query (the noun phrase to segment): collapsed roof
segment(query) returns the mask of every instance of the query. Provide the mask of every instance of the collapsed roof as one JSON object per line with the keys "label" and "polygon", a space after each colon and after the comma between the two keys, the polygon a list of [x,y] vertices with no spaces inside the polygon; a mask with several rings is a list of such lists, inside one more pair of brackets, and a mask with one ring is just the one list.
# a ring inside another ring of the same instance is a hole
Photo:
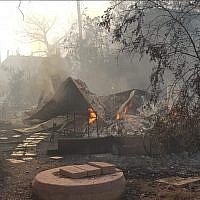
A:
{"label": "collapsed roof", "polygon": [[90,92],[88,88],[85,83],[78,79],[74,79],[70,77],[63,82],[49,102],[44,105],[40,110],[35,113],[29,118],[30,120],[34,119],[38,119],[43,120],[45,121],[57,116],[65,115],[68,113],[72,113],[72,112],[80,114],[87,114],[88,112],[88,108],[92,108],[97,114],[100,119],[104,119],[105,115],[105,111],[103,105],[99,99],[94,93]]}
{"label": "collapsed roof", "polygon": [[131,89],[133,90],[129,90],[113,94],[106,96],[101,96],[100,98],[103,103],[104,103],[105,107],[106,113],[112,117],[115,117],[117,113],[121,111],[127,104],[128,103],[132,102],[132,106],[130,107],[129,108],[129,112],[127,113],[133,114],[137,114],[137,109],[141,106],[143,105],[144,101],[148,101],[148,100],[150,96],[148,92],[141,90],[135,89]]}
{"label": "collapsed roof", "polygon": [[142,107],[144,104],[145,106],[145,102],[147,99],[147,95],[146,93],[142,91],[142,92],[138,90],[133,90],[130,94],[128,99],[121,105],[117,113],[118,117],[121,115],[128,114],[128,113],[134,115],[135,115],[139,114],[139,110],[138,109]]}

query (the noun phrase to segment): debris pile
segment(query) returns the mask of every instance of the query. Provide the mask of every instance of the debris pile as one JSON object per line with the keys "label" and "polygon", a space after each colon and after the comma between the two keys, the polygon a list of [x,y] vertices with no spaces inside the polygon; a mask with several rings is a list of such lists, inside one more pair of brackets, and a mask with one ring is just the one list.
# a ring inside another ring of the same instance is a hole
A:
{"label": "debris pile", "polygon": [[150,122],[139,116],[133,115],[125,115],[127,116],[123,119],[119,120],[112,120],[108,126],[107,131],[109,135],[117,136],[134,135],[141,135],[145,133],[145,130],[149,129],[151,126]]}
{"label": "debris pile", "polygon": [[29,112],[29,117],[26,121],[30,123],[37,122],[37,124],[28,128],[17,130],[18,132],[31,133],[51,130],[52,126],[56,124],[56,130],[65,134],[81,132],[86,136],[96,136],[99,132],[101,136],[112,135],[119,136],[144,134],[145,130],[151,127],[151,124],[141,115],[142,107],[149,98],[149,94],[145,91],[134,89],[115,94],[100,97],[91,92],[83,81],[69,77],[62,83],[53,96],[43,107],[35,109],[35,113],[33,109]]}
{"label": "debris pile", "polygon": [[144,134],[145,130],[149,129],[152,126],[149,120],[147,120],[145,115],[144,114],[143,109],[144,111],[143,107],[148,98],[148,94],[143,91],[137,90],[133,90],[130,92],[129,90],[129,95],[126,100],[122,103],[118,105],[119,106],[114,108],[116,109],[117,107],[117,110],[113,116],[115,118],[109,123],[108,127],[108,131],[109,135],[121,135],[119,136],[126,135],[139,135]]}

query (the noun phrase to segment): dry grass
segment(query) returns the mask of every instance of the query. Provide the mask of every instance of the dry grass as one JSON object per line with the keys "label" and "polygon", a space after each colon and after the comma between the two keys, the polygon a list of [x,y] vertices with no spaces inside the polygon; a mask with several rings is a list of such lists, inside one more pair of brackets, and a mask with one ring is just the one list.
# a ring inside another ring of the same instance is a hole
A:
{"label": "dry grass", "polygon": [[158,199],[176,200],[187,200],[192,199],[190,200],[194,199],[194,195],[188,191],[185,191],[177,189],[178,190],[172,191],[165,191],[165,190],[159,193],[158,196],[159,198]]}

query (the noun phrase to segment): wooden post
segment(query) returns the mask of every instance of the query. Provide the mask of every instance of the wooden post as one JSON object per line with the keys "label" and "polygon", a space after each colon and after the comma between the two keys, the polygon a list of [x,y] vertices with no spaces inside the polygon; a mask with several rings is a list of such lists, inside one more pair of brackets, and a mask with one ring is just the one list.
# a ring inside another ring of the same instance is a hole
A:
{"label": "wooden post", "polygon": [[81,1],[77,0],[77,7],[78,21],[79,31],[79,35],[80,45],[82,41],[82,22],[81,13],[80,2]]}
{"label": "wooden post", "polygon": [[83,52],[82,48],[83,50],[82,45],[82,41],[83,37],[82,32],[82,24],[81,11],[80,0],[77,0],[77,9],[78,21],[79,35],[79,39],[80,49],[79,53],[80,61],[80,65],[81,71],[84,65],[83,66],[83,61],[82,50]]}
{"label": "wooden post", "polygon": [[74,134],[76,130],[76,122],[75,124],[76,113],[74,111]]}
{"label": "wooden post", "polygon": [[97,133],[97,137],[99,137],[99,131],[98,120],[98,116],[96,111],[96,115],[97,119],[96,117],[96,123]]}
{"label": "wooden post", "polygon": [[69,118],[69,113],[67,111],[67,122]]}
{"label": "wooden post", "polygon": [[89,137],[90,126],[89,122],[90,114],[88,112],[88,130],[87,128],[88,135],[88,139]]}

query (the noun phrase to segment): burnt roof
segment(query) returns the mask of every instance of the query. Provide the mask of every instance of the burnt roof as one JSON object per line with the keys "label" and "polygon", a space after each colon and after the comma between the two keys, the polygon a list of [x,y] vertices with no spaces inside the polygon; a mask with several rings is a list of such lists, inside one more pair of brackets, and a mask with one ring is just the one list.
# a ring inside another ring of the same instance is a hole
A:
{"label": "burnt roof", "polygon": [[90,92],[88,88],[85,83],[78,79],[74,79],[70,77],[63,82],[49,102],[48,102],[37,112],[32,115],[29,119],[33,119],[48,120],[54,117],[61,115],[65,115],[65,114],[73,112],[78,113],[88,113],[88,108],[91,107],[98,114],[99,118],[103,119],[105,114],[104,108],[103,105],[99,99],[94,93]]}

